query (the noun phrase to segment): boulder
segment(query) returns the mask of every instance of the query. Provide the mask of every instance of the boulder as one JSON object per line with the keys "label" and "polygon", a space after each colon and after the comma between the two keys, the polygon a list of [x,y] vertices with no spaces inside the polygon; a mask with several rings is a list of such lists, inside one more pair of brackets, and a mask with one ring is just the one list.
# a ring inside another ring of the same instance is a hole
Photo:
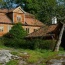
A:
{"label": "boulder", "polygon": [[11,55],[9,50],[0,50],[0,63],[4,63],[9,62],[12,56],[12,53]]}

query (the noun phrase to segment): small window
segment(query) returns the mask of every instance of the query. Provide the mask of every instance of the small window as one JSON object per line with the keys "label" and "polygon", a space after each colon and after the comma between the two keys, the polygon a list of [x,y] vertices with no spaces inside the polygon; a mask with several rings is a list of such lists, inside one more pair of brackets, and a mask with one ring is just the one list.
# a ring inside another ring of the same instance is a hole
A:
{"label": "small window", "polygon": [[21,16],[17,16],[17,22],[21,22]]}
{"label": "small window", "polygon": [[9,24],[8,27],[8,32],[11,30],[11,26]]}
{"label": "small window", "polygon": [[0,32],[3,32],[3,27],[0,27]]}
{"label": "small window", "polygon": [[38,30],[36,29],[34,29],[34,32]]}
{"label": "small window", "polygon": [[29,33],[29,28],[26,28],[26,32]]}

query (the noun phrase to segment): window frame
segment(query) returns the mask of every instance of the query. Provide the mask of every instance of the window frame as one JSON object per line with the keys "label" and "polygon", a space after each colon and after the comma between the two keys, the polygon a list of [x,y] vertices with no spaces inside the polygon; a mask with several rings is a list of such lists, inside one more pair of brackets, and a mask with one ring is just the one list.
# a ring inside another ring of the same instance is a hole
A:
{"label": "window frame", "polygon": [[38,29],[34,29],[34,32],[38,31],[36,30]]}
{"label": "window frame", "polygon": [[[17,21],[17,22],[21,22],[22,20],[22,19],[21,15],[17,15],[17,19],[16,17]],[[19,21],[19,19],[20,19],[20,20]]]}
{"label": "window frame", "polygon": [[8,33],[10,31],[12,27],[9,25],[8,26]]}
{"label": "window frame", "polygon": [[3,32],[4,31],[4,27],[2,26],[0,26],[0,32]]}
{"label": "window frame", "polygon": [[29,33],[29,28],[26,28],[26,32]]}

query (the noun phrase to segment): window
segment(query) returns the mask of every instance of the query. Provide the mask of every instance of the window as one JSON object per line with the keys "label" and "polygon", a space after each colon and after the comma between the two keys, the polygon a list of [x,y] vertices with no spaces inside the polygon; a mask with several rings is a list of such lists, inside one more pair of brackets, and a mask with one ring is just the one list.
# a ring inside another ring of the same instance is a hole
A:
{"label": "window", "polygon": [[3,32],[3,27],[0,27],[0,32]]}
{"label": "window", "polygon": [[11,31],[11,26],[9,24],[8,27],[8,33],[9,31],[10,29]]}
{"label": "window", "polygon": [[36,29],[34,29],[34,32],[38,30]]}
{"label": "window", "polygon": [[20,22],[21,20],[21,16],[19,14],[17,17],[17,22]]}
{"label": "window", "polygon": [[29,33],[29,28],[26,28],[26,32]]}

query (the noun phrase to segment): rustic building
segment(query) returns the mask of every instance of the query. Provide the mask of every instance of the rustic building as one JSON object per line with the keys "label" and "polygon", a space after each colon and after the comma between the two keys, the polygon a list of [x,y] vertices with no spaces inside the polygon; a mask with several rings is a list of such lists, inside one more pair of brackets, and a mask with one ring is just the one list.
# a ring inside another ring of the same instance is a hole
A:
{"label": "rustic building", "polygon": [[9,9],[0,9],[0,36],[2,36],[8,32],[9,32],[9,31],[13,25],[14,24],[20,22],[22,23],[22,28],[23,26],[24,30],[26,30],[28,34],[29,34],[39,29],[44,26],[44,24],[38,20],[36,19],[35,19],[33,15],[26,12],[19,6],[19,7],[13,9],[7,10]]}
{"label": "rustic building", "polygon": [[26,12],[19,6],[19,7],[13,9],[7,10],[9,9],[0,9],[0,36],[2,36],[8,32],[9,32],[9,31],[12,27],[13,25],[19,22],[21,22],[22,26],[23,27],[26,32],[27,30],[28,35],[25,37],[28,39],[32,39],[39,38],[47,40],[45,39],[49,40],[50,39],[55,40],[53,39],[57,40],[57,44],[55,48],[56,51],[58,51],[60,45],[64,47],[63,44],[65,43],[63,43],[65,40],[64,41],[65,33],[64,35],[65,31],[65,25],[63,23],[59,22],[57,24],[57,20],[56,17],[52,18],[52,24],[48,26],[47,26],[41,22],[39,20],[35,19],[34,15],[31,14]]}
{"label": "rustic building", "polygon": [[54,24],[47,26],[42,27],[38,30],[34,32],[33,32],[30,34],[25,37],[27,38],[34,38],[32,39],[36,38],[49,39],[53,39],[58,40],[60,32],[62,27],[62,23],[59,22],[58,24]]}
{"label": "rustic building", "polygon": [[57,42],[56,46],[55,47],[55,51],[59,51],[59,48],[60,46],[64,48],[65,50],[65,43],[64,45],[65,41],[65,38],[64,40],[65,34],[65,29],[64,31],[65,26],[64,23],[58,22],[57,24],[57,20],[54,16],[54,20],[53,18],[52,23],[51,25],[42,27],[38,30],[34,32],[33,32],[25,37],[28,39],[29,37],[29,39],[33,39],[38,38],[38,39],[42,38],[40,39],[51,40],[56,40]]}

